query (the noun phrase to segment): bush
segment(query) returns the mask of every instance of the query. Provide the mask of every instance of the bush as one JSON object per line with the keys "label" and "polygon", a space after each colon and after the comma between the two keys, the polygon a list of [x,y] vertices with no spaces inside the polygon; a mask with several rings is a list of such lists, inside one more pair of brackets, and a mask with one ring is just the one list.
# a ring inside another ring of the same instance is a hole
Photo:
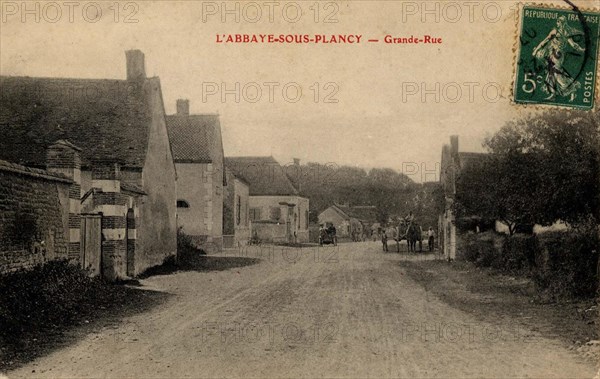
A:
{"label": "bush", "polygon": [[499,236],[493,232],[487,232],[483,233],[471,233],[461,236],[462,243],[459,249],[459,258],[472,262],[479,267],[491,267],[499,258],[499,252],[497,248]]}
{"label": "bush", "polygon": [[505,237],[502,244],[502,251],[496,267],[504,272],[511,273],[519,273],[533,269],[536,265],[536,254],[538,254],[539,248],[537,238],[532,235],[513,235],[512,237],[506,236]]}
{"label": "bush", "polygon": [[598,292],[598,262],[600,241],[594,227],[583,230],[572,230],[568,232],[552,232],[539,235],[518,235],[508,236],[489,232],[476,234],[470,233],[460,236],[459,258],[473,263],[478,267],[490,267],[501,272],[516,275],[524,275],[531,276],[539,292],[550,298],[556,299],[587,298],[592,297]]}
{"label": "bush", "polygon": [[28,270],[24,270],[0,276],[0,373],[24,364],[73,338],[72,333],[64,333],[69,329],[103,320],[103,326],[108,321],[113,322],[123,316],[144,311],[167,298],[168,294],[152,291],[135,289],[88,276],[88,272],[66,261],[52,261]]}
{"label": "bush", "polygon": [[594,296],[598,290],[598,252],[599,242],[598,235],[592,230],[587,231],[572,231],[564,233],[550,233],[540,236],[540,247],[537,256],[538,267],[533,276],[534,281],[540,291],[554,298],[577,298]]}
{"label": "bush", "polygon": [[184,233],[182,229],[179,229],[177,235],[177,259],[184,261],[191,259],[199,255],[206,255],[206,252],[198,248],[195,241],[188,235]]}
{"label": "bush", "polygon": [[90,278],[87,272],[65,261],[51,261],[42,266],[38,266],[29,271],[20,271],[0,277],[0,326],[0,339],[6,342],[12,339],[18,339],[23,334],[33,333],[41,329],[68,324],[76,315],[84,311],[85,300],[99,296],[102,288],[109,285],[98,278]]}

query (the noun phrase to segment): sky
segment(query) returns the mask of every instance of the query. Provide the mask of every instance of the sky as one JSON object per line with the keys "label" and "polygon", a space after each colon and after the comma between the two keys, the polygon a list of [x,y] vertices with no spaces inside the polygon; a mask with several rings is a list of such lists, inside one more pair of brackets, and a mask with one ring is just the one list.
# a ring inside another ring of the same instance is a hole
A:
{"label": "sky", "polygon": [[[73,9],[63,3],[30,2],[24,10],[22,2],[1,3],[0,40],[0,74],[24,76],[125,79],[125,50],[140,49],[145,53],[147,75],[160,77],[167,114],[174,114],[176,98],[190,99],[191,113],[220,113],[224,148],[226,156],[272,155],[283,165],[298,157],[303,162],[316,162],[365,167],[388,167],[408,174],[416,182],[436,180],[442,147],[453,134],[459,135],[461,151],[483,151],[482,141],[512,119],[536,110],[511,103],[517,29],[516,1],[457,2],[441,1],[287,1],[277,2],[198,1],[78,2]],[[362,35],[360,44],[341,44],[217,43],[217,36],[224,40],[229,34],[354,35]],[[437,44],[384,44],[385,35],[405,38],[430,36],[443,39]],[[592,7],[596,1],[577,1],[581,7]],[[102,14],[96,12],[99,3]]]}

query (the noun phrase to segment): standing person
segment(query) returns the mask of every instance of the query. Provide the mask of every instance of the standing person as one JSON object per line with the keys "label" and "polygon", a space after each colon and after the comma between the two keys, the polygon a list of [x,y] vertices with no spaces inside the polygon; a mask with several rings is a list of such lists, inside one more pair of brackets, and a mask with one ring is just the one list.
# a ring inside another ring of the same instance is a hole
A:
{"label": "standing person", "polygon": [[428,231],[428,243],[429,251],[432,252],[434,248],[434,238],[435,234],[433,229],[431,226]]}
{"label": "standing person", "polygon": [[388,252],[388,247],[387,243],[388,237],[385,230],[383,230],[381,237],[382,244],[383,250],[384,252]]}
{"label": "standing person", "polygon": [[395,240],[397,244],[398,250],[399,253],[399,248],[398,229],[395,227],[393,227],[392,232],[392,236],[393,240]]}
{"label": "standing person", "polygon": [[405,233],[407,240],[407,246],[408,252],[414,252],[414,248],[415,244],[413,229],[414,229],[412,222],[409,222]]}
{"label": "standing person", "polygon": [[329,232],[332,237],[332,239],[334,246],[337,246],[337,231],[335,227],[332,222],[332,224],[329,228]]}

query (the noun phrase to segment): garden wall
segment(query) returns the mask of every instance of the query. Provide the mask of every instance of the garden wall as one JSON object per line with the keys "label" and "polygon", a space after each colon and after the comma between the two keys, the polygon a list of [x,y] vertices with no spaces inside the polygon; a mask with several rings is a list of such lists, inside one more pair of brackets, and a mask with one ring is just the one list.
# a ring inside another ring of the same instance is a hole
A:
{"label": "garden wall", "polygon": [[69,190],[72,182],[68,179],[53,175],[45,171],[28,168],[0,160],[0,274],[29,268],[48,261],[68,258],[69,228]]}

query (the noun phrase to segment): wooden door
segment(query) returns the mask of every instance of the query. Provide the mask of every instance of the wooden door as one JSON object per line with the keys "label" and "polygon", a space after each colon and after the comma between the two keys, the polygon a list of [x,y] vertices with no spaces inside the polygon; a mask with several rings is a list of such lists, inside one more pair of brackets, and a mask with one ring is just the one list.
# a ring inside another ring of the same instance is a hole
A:
{"label": "wooden door", "polygon": [[96,276],[101,275],[101,248],[102,244],[101,227],[101,215],[95,214],[86,214],[81,216],[81,237],[80,241],[81,247],[81,264],[84,269],[89,270],[91,276]]}

